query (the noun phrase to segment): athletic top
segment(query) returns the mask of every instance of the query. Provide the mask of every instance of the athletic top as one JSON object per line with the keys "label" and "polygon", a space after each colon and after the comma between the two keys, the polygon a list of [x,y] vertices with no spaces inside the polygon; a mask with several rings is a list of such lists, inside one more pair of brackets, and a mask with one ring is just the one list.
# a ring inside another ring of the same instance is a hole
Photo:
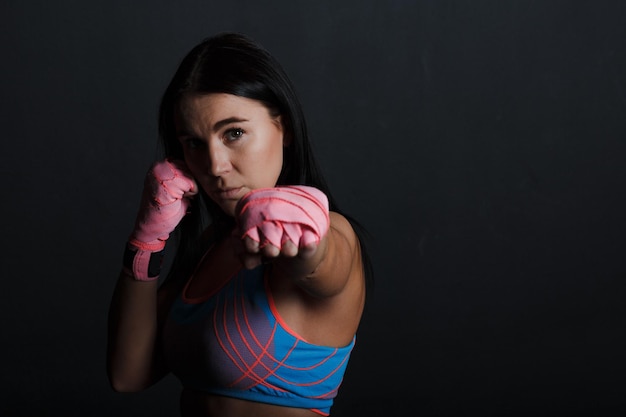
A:
{"label": "athletic top", "polygon": [[356,337],[347,346],[339,348],[316,345],[306,341],[289,328],[279,315],[269,289],[266,274],[267,266],[261,265],[252,270],[240,269],[220,288],[200,299],[189,299],[184,297],[191,278],[173,304],[164,328],[164,352],[168,366],[185,387],[213,394],[283,406],[310,409],[321,415],[328,415],[342,380]]}

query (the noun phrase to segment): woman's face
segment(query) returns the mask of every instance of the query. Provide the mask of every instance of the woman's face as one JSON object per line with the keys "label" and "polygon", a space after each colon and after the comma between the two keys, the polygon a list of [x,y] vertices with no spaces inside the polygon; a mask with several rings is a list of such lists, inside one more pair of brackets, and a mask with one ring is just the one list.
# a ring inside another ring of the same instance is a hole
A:
{"label": "woman's face", "polygon": [[186,164],[200,186],[228,215],[233,216],[236,203],[248,192],[257,188],[275,187],[282,169],[284,140],[283,129],[280,116],[272,117],[266,107],[258,101],[229,94],[214,93],[210,94],[190,96],[182,100],[176,123],[178,141],[182,144]]}

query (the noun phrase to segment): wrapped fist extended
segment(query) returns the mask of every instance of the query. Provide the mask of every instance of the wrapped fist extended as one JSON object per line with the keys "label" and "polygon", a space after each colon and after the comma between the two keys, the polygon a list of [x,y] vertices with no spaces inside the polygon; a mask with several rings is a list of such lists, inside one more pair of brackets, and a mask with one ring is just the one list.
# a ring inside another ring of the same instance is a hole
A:
{"label": "wrapped fist extended", "polygon": [[260,250],[269,244],[281,251],[285,245],[294,245],[298,251],[319,243],[328,231],[330,222],[328,197],[318,189],[308,186],[285,186],[274,188],[266,188],[254,190],[245,195],[239,202],[236,208],[236,214],[241,239],[248,238],[257,243]]}

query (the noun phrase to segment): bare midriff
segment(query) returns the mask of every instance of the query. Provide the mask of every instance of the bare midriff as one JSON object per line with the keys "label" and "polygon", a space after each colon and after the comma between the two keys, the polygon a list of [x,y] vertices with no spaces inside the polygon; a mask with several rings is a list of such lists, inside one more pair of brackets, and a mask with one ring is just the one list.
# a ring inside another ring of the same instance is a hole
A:
{"label": "bare midriff", "polygon": [[289,417],[320,417],[320,415],[308,409],[296,408],[279,406],[255,402],[233,398],[213,395],[194,390],[184,389],[181,395],[181,399],[180,404],[182,417]]}

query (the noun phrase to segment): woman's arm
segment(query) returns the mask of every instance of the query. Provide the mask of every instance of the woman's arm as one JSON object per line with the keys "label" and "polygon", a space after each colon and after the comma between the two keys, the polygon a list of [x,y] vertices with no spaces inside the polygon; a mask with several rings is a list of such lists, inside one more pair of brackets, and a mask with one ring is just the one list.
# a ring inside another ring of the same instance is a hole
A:
{"label": "woman's arm", "polygon": [[164,373],[159,364],[156,342],[158,325],[157,314],[157,281],[138,281],[126,272],[122,271],[119,276],[110,305],[108,321],[107,370],[110,382],[114,390],[124,392],[130,392],[139,391],[148,387],[162,377]]}
{"label": "woman's arm", "polygon": [[346,287],[350,280],[364,280],[361,264],[360,246],[356,234],[347,219],[338,213],[330,212],[330,226],[328,232],[320,241],[319,245],[310,245],[297,253],[294,257],[283,257],[276,260],[276,267],[283,274],[292,278],[296,284],[309,294],[315,297],[322,298],[332,297],[342,292]]}
{"label": "woman's arm", "polygon": [[173,281],[167,281],[157,290],[157,281],[142,282],[136,280],[124,270],[120,274],[113,295],[109,310],[107,356],[107,372],[112,388],[121,392],[136,392],[151,386],[165,376],[168,372],[163,362],[159,334],[170,307],[180,287]]}
{"label": "woman's arm", "polygon": [[176,286],[166,285],[158,291],[158,279],[160,267],[160,258],[170,234],[185,215],[191,199],[197,192],[197,186],[183,162],[167,159],[153,164],[146,175],[140,206],[133,230],[127,243],[127,250],[124,257],[124,264],[115,288],[109,310],[107,358],[107,370],[111,385],[117,391],[138,391],[146,388],[163,377],[166,371],[161,358],[161,349],[157,339],[163,319],[175,294]]}

